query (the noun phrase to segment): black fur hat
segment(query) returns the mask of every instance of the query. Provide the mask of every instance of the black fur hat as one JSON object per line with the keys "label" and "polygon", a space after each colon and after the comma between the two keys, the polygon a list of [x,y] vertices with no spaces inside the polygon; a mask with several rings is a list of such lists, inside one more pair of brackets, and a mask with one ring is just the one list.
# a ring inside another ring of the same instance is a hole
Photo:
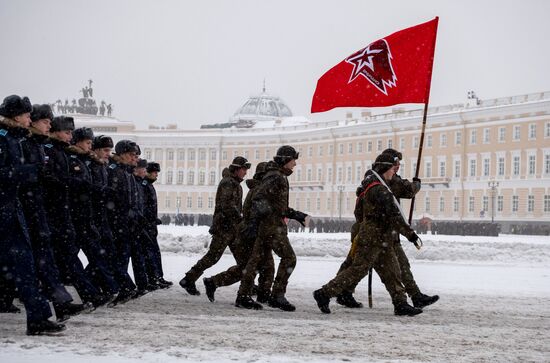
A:
{"label": "black fur hat", "polygon": [[3,102],[0,106],[0,115],[5,117],[12,118],[21,115],[25,113],[29,113],[34,109],[28,97],[21,97],[17,95],[11,95],[4,98]]}
{"label": "black fur hat", "polygon": [[251,164],[249,163],[247,159],[241,156],[238,156],[234,158],[232,162],[229,166],[230,171],[233,171],[242,168],[250,169],[251,168]]}
{"label": "black fur hat", "polygon": [[94,140],[94,136],[92,128],[82,127],[81,128],[75,129],[72,134],[73,134],[72,142],[75,143],[85,140]]}
{"label": "black fur hat", "polygon": [[138,159],[137,166],[135,167],[140,168],[147,168],[148,164],[147,160],[145,159]]}
{"label": "black fur hat", "polygon": [[295,152],[297,151],[291,146],[287,145],[283,145],[277,150],[277,154],[273,158],[276,163],[281,166],[286,165],[289,161],[293,160],[297,160],[299,157],[299,152]]}
{"label": "black fur hat", "polygon": [[388,148],[381,153],[384,154],[388,154],[394,157],[396,157],[399,159],[397,160],[402,160],[402,153],[392,148]]}
{"label": "black fur hat", "polygon": [[101,135],[94,137],[92,149],[110,148],[113,148],[114,145],[111,137],[103,135]]}
{"label": "black fur hat", "polygon": [[50,132],[65,131],[71,131],[75,129],[73,117],[65,116],[57,116],[52,120],[51,125]]}
{"label": "black fur hat", "polygon": [[147,165],[147,171],[148,173],[155,172],[159,172],[161,171],[160,164],[155,162],[149,162]]}
{"label": "black fur hat", "polygon": [[30,116],[32,122],[36,122],[36,121],[44,119],[50,119],[48,120],[52,121],[54,117],[53,114],[51,107],[47,104],[34,104],[36,105],[32,105],[33,109]]}
{"label": "black fur hat", "polygon": [[124,139],[126,140],[120,140],[115,146],[115,152],[118,156],[125,153],[132,152],[138,153],[138,149],[137,145],[134,141],[128,140]]}
{"label": "black fur hat", "polygon": [[395,163],[398,158],[387,153],[383,153],[379,155],[378,155],[375,161],[372,165],[372,170],[373,170],[379,174],[383,174],[384,173],[394,166]]}

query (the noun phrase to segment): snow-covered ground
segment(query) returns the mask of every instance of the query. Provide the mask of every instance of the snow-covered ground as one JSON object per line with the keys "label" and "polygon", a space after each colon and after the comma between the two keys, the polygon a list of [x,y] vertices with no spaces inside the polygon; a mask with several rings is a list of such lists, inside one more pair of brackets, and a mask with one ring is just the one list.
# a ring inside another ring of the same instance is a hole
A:
{"label": "snow-covered ground", "polygon": [[[237,285],[218,289],[215,303],[210,303],[204,295],[197,297],[187,295],[179,286],[155,292],[116,308],[103,308],[89,314],[72,318],[64,335],[59,337],[28,337],[24,335],[24,315],[0,315],[0,362],[25,362],[48,361],[81,363],[202,361],[207,362],[326,362],[330,361],[385,362],[550,362],[550,237],[530,236],[471,237],[421,235],[426,247],[418,252],[408,242],[404,242],[418,284],[425,293],[441,295],[441,300],[416,317],[395,317],[388,294],[375,276],[374,283],[374,309],[349,310],[331,303],[333,314],[323,315],[317,308],[310,294],[333,277],[349,248],[349,234],[317,234],[301,233],[289,235],[298,256],[298,264],[290,280],[287,298],[297,305],[297,312],[287,313],[265,307],[263,311],[247,311],[233,307]],[[209,238],[206,227],[161,226],[161,242],[166,277],[176,283],[205,251]],[[205,277],[221,271],[235,262],[227,253],[218,264],[206,272]],[[366,280],[358,286],[356,297],[366,302]],[[204,291],[201,281],[197,286]]]}

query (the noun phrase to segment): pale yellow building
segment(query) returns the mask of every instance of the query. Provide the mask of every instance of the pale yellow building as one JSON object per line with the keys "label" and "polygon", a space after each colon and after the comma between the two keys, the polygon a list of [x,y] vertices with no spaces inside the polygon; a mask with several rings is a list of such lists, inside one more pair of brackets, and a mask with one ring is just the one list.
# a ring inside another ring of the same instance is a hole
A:
{"label": "pale yellow building", "polygon": [[[217,128],[182,130],[173,125],[162,128],[136,129],[133,124],[106,117],[76,115],[78,125],[86,125],[115,139],[130,138],[141,146],[143,158],[160,162],[162,169],[160,182],[156,184],[159,198],[159,213],[213,213],[216,188],[223,168],[237,155],[245,156],[252,164],[271,159],[280,145],[290,144],[300,151],[298,165],[290,178],[292,207],[303,211],[315,217],[352,218],[355,199],[355,191],[365,172],[380,152],[389,147],[402,151],[404,156],[400,173],[403,178],[412,178],[416,165],[422,116],[422,110],[408,111],[398,108],[387,114],[372,115],[367,110],[355,115],[349,113],[347,119],[316,123],[301,117],[294,117],[283,101],[264,92],[248,100],[226,124],[219,124]],[[550,92],[488,100],[471,100],[467,103],[430,108],[420,170],[423,188],[416,198],[414,219],[426,216],[435,220],[489,220],[493,218],[504,225],[514,222],[550,223]],[[404,208],[408,210],[409,202],[404,200]]]}

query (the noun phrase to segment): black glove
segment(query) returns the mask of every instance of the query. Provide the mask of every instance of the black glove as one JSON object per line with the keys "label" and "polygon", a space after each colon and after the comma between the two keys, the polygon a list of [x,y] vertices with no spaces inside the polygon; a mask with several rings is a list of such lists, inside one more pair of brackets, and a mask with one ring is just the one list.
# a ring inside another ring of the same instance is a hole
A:
{"label": "black glove", "polygon": [[293,219],[297,221],[303,226],[305,227],[305,220],[308,215],[302,212],[293,210],[290,210],[287,214],[286,216],[291,219]]}
{"label": "black glove", "polygon": [[162,223],[161,219],[157,218],[156,219],[156,225],[161,225]]}
{"label": "black glove", "polygon": [[421,183],[421,179],[417,177],[413,177],[413,182],[416,182]]}
{"label": "black glove", "polygon": [[416,246],[417,246],[417,248],[423,244],[421,239],[420,238],[417,234],[413,232],[413,233],[409,238],[408,236],[408,240]]}

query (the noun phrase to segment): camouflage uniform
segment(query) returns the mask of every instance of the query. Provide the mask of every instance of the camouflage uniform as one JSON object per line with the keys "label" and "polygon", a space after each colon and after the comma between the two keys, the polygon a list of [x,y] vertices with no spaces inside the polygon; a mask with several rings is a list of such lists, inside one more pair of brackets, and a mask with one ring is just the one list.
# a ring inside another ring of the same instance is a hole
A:
{"label": "camouflage uniform", "polygon": [[218,186],[216,196],[216,203],[212,226],[209,231],[212,235],[212,240],[208,251],[186,274],[184,278],[187,282],[195,282],[202,274],[206,270],[218,262],[228,245],[232,253],[237,254],[234,242],[237,236],[237,227],[242,219],[242,188],[240,185],[243,179],[239,179],[226,168],[222,173],[223,177]]}
{"label": "camouflage uniform", "polygon": [[415,238],[415,233],[405,221],[394,202],[391,192],[384,186],[378,183],[374,175],[368,175],[362,184],[366,187],[356,205],[356,217],[361,217],[354,250],[351,254],[351,265],[344,270],[339,272],[336,277],[320,289],[326,297],[337,296],[345,291],[351,291],[363,277],[367,274],[370,267],[377,267],[384,276],[384,283],[395,306],[406,302],[405,291],[401,283],[399,266],[393,243],[387,243],[387,241],[394,241],[401,233],[409,239]]}

